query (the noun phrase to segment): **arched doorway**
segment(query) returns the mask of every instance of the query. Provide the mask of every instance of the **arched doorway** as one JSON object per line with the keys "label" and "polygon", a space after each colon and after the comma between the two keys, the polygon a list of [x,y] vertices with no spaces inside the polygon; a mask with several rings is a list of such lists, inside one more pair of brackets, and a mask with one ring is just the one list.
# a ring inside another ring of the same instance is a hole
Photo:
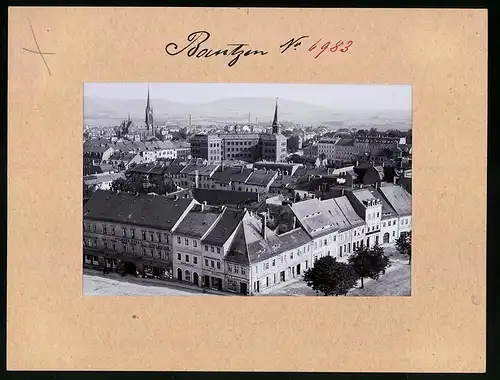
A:
{"label": "arched doorway", "polygon": [[124,272],[127,274],[131,274],[135,275],[136,273],[136,266],[134,263],[130,262],[124,262]]}
{"label": "arched doorway", "polygon": [[195,271],[193,274],[193,283],[197,286],[199,286],[199,276]]}
{"label": "arched doorway", "polygon": [[389,233],[385,233],[383,236],[383,243],[389,243],[389,239],[390,237]]}
{"label": "arched doorway", "polygon": [[189,271],[187,269],[185,272],[185,279],[187,282],[191,282],[191,275]]}
{"label": "arched doorway", "polygon": [[177,274],[177,279],[180,281],[182,281],[182,270],[179,268],[178,267]]}

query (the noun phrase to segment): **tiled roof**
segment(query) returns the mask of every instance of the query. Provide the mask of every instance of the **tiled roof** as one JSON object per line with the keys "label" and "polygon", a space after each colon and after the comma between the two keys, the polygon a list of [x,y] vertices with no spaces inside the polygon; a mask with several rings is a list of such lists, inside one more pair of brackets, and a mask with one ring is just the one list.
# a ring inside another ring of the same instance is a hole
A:
{"label": "tiled roof", "polygon": [[396,212],[400,215],[410,215],[412,210],[412,200],[411,196],[403,187],[391,184],[385,184],[378,188],[380,192]]}
{"label": "tiled roof", "polygon": [[273,177],[278,173],[275,171],[260,171],[258,170],[254,172],[250,176],[245,183],[250,185],[254,185],[267,186],[273,179]]}
{"label": "tiled roof", "polygon": [[341,138],[337,143],[336,145],[343,146],[354,146],[354,139],[351,139]]}
{"label": "tiled roof", "polygon": [[174,232],[175,233],[197,238],[201,238],[213,225],[221,213],[222,212],[214,210],[202,211],[200,206],[196,204],[191,210],[183,219],[180,223],[176,228]]}
{"label": "tiled roof", "polygon": [[361,225],[365,223],[359,216],[356,212],[349,200],[346,196],[342,196],[334,199],[335,201],[346,218],[352,226],[356,226]]}
{"label": "tiled roof", "polygon": [[252,174],[252,169],[241,167],[226,167],[222,170],[218,169],[212,176],[211,178],[218,181],[218,182],[223,183],[229,184],[229,182],[234,181],[241,182],[245,182],[248,177]]}
{"label": "tiled roof", "polygon": [[217,223],[209,233],[204,239],[203,242],[207,244],[214,245],[222,245],[226,242],[242,220],[244,213],[240,211],[237,211],[229,209],[225,209],[222,216]]}
{"label": "tiled roof", "polygon": [[223,205],[227,204],[234,205],[247,205],[259,201],[259,195],[254,192],[247,192],[226,190],[194,188],[193,191],[193,195],[196,200],[201,203],[206,201],[210,205]]}
{"label": "tiled roof", "polygon": [[305,231],[301,227],[277,236],[281,244],[278,250],[279,253],[288,251],[302,246],[306,244],[312,240]]}
{"label": "tiled roof", "polygon": [[193,201],[192,199],[183,199],[173,200],[162,196],[142,195],[135,195],[127,193],[98,190],[94,192],[84,208],[84,218],[128,224],[132,224],[140,226],[147,226],[160,229],[170,230]]}

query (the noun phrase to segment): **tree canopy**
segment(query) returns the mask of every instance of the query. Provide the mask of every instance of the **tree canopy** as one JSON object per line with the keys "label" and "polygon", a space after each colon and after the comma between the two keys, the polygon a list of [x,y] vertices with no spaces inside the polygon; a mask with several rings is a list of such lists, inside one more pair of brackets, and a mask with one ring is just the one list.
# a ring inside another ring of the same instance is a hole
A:
{"label": "tree canopy", "polygon": [[308,286],[317,292],[322,292],[326,296],[333,296],[346,295],[351,288],[355,285],[358,279],[358,276],[352,266],[345,263],[337,262],[335,258],[331,256],[326,256],[319,259],[312,268],[307,269],[304,273],[304,281],[306,281]]}
{"label": "tree canopy", "polygon": [[411,262],[411,232],[407,234],[401,234],[399,238],[395,241],[395,246],[397,250],[400,254],[408,256],[408,260],[409,265]]}
{"label": "tree canopy", "polygon": [[348,262],[351,264],[358,275],[361,279],[361,288],[364,288],[364,278],[371,278],[377,280],[380,274],[385,274],[386,269],[391,265],[388,257],[384,255],[384,249],[377,244],[372,248],[363,245],[355,250],[353,254],[348,258]]}

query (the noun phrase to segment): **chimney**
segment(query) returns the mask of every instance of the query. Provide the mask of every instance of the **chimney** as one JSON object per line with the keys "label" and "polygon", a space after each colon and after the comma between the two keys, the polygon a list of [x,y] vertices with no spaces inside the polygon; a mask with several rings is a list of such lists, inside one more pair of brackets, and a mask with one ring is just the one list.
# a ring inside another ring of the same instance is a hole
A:
{"label": "chimney", "polygon": [[176,193],[173,198],[176,202],[178,200],[178,196]]}
{"label": "chimney", "polygon": [[242,166],[240,170],[240,173],[243,173],[244,167]]}
{"label": "chimney", "polygon": [[396,184],[397,180],[397,178],[394,174],[393,180],[393,184]]}
{"label": "chimney", "polygon": [[267,236],[266,226],[267,224],[267,214],[263,212],[262,217],[261,234],[264,240],[266,240]]}
{"label": "chimney", "polygon": [[356,163],[356,167],[359,166],[359,161],[357,159]]}
{"label": "chimney", "polygon": [[293,224],[292,229],[296,229],[296,221],[297,219],[295,215],[293,217]]}

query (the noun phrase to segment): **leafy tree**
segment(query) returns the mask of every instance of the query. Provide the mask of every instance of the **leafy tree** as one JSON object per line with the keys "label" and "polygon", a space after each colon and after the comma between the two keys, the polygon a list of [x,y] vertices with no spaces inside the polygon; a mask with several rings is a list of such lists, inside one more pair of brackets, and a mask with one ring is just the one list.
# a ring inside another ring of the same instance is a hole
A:
{"label": "leafy tree", "polygon": [[398,252],[403,255],[407,255],[408,257],[408,264],[412,263],[411,262],[411,233],[407,234],[401,234],[399,238],[396,240],[395,245]]}
{"label": "leafy tree", "polygon": [[321,291],[326,296],[336,295],[334,296],[345,295],[355,285],[358,279],[358,275],[352,266],[341,262],[337,262],[335,258],[331,256],[325,256],[316,261],[313,267],[306,270],[303,278],[307,283],[307,285],[317,292]]}
{"label": "leafy tree", "polygon": [[361,279],[361,288],[364,288],[364,278],[371,278],[377,280],[380,274],[385,274],[386,269],[391,265],[388,257],[384,255],[384,249],[377,244],[372,248],[363,245],[355,250],[353,254],[349,257],[348,261],[353,267],[356,272]]}
{"label": "leafy tree", "polygon": [[323,153],[322,152],[319,156],[320,160],[323,161],[326,157],[327,156]]}
{"label": "leafy tree", "polygon": [[132,193],[140,192],[142,190],[142,186],[140,186],[140,184],[135,183],[130,179],[118,178],[111,183],[111,190],[114,191],[120,191]]}

